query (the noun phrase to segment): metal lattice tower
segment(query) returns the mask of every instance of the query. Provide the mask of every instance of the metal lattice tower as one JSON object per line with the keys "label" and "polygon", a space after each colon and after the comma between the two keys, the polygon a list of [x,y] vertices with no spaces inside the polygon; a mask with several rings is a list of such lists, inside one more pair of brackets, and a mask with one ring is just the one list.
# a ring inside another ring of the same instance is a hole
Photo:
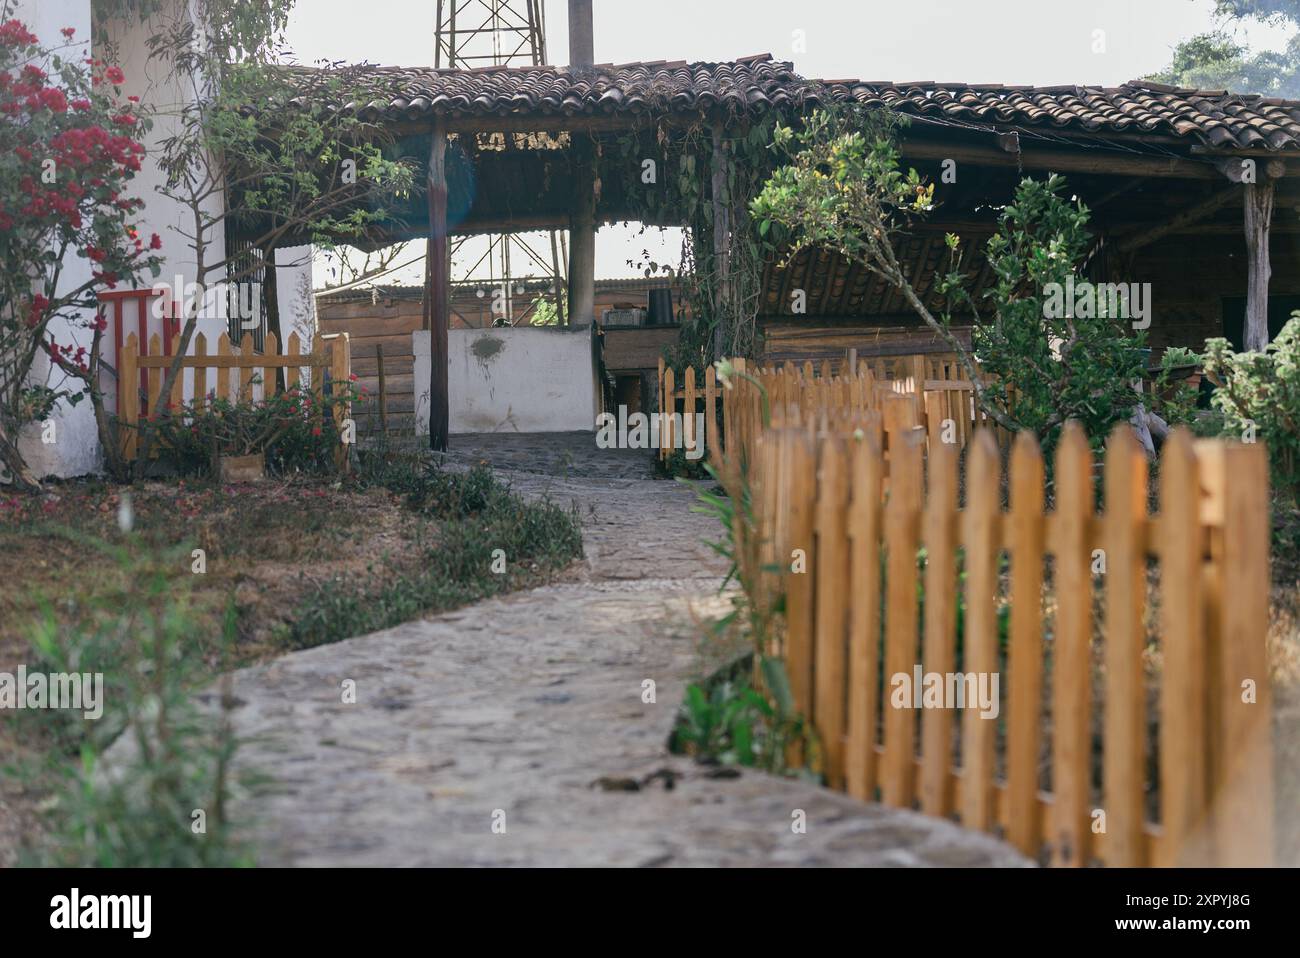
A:
{"label": "metal lattice tower", "polygon": [[[435,68],[466,69],[491,66],[512,67],[540,66],[547,63],[543,0],[438,0],[435,45]],[[517,290],[511,261],[540,266],[554,293],[556,305],[562,308],[565,285],[563,265],[567,259],[565,233],[550,230],[548,257],[519,234],[486,234],[487,250],[464,270],[457,269],[463,281],[486,268],[489,287],[503,291],[503,315],[496,318],[512,325],[527,318],[531,304],[525,302],[519,310],[514,301]],[[463,237],[449,246],[453,262],[468,238]]]}

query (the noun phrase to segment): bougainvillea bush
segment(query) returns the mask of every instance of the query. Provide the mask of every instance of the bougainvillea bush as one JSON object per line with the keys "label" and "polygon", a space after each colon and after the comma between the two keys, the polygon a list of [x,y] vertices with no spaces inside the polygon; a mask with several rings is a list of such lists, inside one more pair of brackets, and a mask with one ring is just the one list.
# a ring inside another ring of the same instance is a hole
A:
{"label": "bougainvillea bush", "polygon": [[[146,124],[133,97],[122,97],[123,71],[87,55],[69,27],[52,46],[38,38],[20,21],[9,17],[11,4],[0,4],[0,463],[18,486],[37,485],[18,449],[18,435],[24,425],[47,418],[59,403],[75,404],[90,395],[97,407],[98,349],[104,321],[93,312],[98,291],[134,282],[145,270],[155,277],[160,272],[159,237],[142,237],[132,224],[143,202],[126,196],[126,185],[140,169],[144,146],[139,142]],[[32,371],[42,353],[50,359],[48,375],[33,380]],[[68,267],[77,257],[90,262],[90,277]],[[75,342],[58,318],[69,319],[78,331]]]}

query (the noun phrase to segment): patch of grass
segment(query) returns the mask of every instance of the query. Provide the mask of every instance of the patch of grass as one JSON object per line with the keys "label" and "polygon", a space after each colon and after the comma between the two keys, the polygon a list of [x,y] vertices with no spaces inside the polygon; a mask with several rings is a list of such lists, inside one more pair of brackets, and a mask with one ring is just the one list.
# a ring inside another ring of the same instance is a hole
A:
{"label": "patch of grass", "polygon": [[544,577],[582,555],[581,529],[576,516],[548,502],[530,503],[517,496],[488,469],[479,467],[466,472],[452,472],[405,457],[377,456],[362,468],[361,481],[404,495],[408,506],[416,513],[437,520],[436,541],[429,546],[419,571],[392,575],[375,586],[335,577],[321,584],[297,608],[291,624],[281,632],[281,641],[292,648],[305,648],[396,625],[425,614],[441,611],[543,581]]}

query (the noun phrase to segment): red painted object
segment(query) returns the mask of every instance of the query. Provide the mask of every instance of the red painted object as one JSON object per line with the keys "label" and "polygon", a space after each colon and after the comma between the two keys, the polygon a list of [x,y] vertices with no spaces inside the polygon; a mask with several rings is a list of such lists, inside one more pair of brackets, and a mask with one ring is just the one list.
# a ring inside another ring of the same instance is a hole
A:
{"label": "red painted object", "polygon": [[[121,353],[126,338],[132,330],[137,333],[141,355],[148,355],[150,322],[153,318],[153,299],[164,294],[151,288],[143,289],[106,291],[98,294],[100,312],[112,327],[115,348],[114,359],[114,372],[121,368]],[[163,306],[161,337],[163,354],[170,356],[173,338],[179,333],[180,325],[176,303],[172,302]],[[147,374],[145,370],[140,370],[140,390],[147,390]],[[132,323],[135,329],[127,329],[127,323]]]}

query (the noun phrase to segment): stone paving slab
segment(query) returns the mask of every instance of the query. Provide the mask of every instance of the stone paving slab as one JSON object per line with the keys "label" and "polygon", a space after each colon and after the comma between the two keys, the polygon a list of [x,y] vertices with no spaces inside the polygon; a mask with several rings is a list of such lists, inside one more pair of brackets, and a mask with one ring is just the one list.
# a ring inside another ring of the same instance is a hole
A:
{"label": "stone paving slab", "polygon": [[[719,611],[718,598],[699,598],[693,582],[644,581],[551,586],[479,604],[459,612],[289,656],[235,676],[236,731],[257,740],[241,748],[239,762],[276,777],[274,793],[234,805],[235,820],[253,816],[263,863],[277,865],[585,865],[1017,865],[1024,861],[1004,844],[945,822],[862,803],[810,784],[747,771],[738,778],[714,778],[718,770],[667,754],[664,745],[695,658],[699,619]],[[356,681],[358,703],[342,705],[339,690],[344,678]],[[656,704],[642,703],[642,681],[656,681]],[[807,833],[795,834],[791,826],[797,809],[807,817]],[[629,781],[645,784],[637,791],[621,791]],[[502,812],[506,833],[493,832]]]}
{"label": "stone paving slab", "polygon": [[[695,493],[677,482],[502,472],[520,493],[574,505],[583,520],[586,557],[562,583],[514,594],[374,634],[292,654],[234,675],[235,732],[246,739],[235,762],[275,779],[271,791],[232,802],[233,820],[251,822],[254,844],[266,865],[641,866],[685,865],[1019,866],[1028,862],[1006,844],[947,822],[859,802],[804,781],[712,768],[667,753],[666,742],[686,684],[712,665],[701,654],[706,622],[727,610],[728,596],[718,592],[727,565],[702,542],[717,533],[712,519],[690,512]],[[341,684],[356,682],[357,704],[342,704]],[[641,701],[645,679],[656,682],[655,704]],[[796,809],[807,815],[806,834],[791,829]]]}

